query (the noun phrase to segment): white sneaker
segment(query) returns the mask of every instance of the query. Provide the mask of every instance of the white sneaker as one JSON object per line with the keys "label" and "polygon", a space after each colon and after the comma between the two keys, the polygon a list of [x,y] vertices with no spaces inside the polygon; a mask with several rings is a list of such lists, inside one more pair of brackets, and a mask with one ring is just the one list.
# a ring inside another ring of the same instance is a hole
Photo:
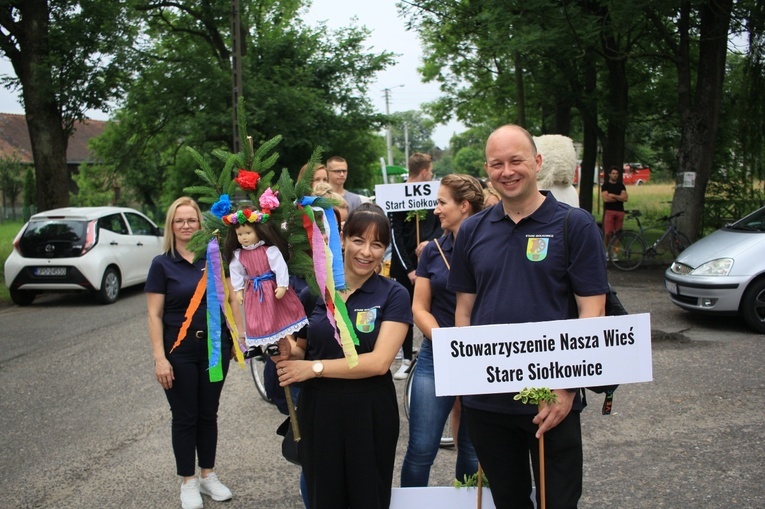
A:
{"label": "white sneaker", "polygon": [[401,347],[395,357],[395,360],[399,360],[403,359],[403,350]]}
{"label": "white sneaker", "polygon": [[215,473],[211,473],[206,477],[200,479],[199,486],[199,491],[203,494],[210,496],[214,501],[226,501],[232,499],[232,493],[228,487],[221,483]]}
{"label": "white sneaker", "polygon": [[200,484],[198,479],[195,478],[181,484],[180,497],[183,509],[203,509],[203,502],[200,493]]}
{"label": "white sneaker", "polygon": [[411,361],[407,359],[403,359],[400,367],[392,377],[396,380],[405,380],[407,377],[410,370],[411,365]]}

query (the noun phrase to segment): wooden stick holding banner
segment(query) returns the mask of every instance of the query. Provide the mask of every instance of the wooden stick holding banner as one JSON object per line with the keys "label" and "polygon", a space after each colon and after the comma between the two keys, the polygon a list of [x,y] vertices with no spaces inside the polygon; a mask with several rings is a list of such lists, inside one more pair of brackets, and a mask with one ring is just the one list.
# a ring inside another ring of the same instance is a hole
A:
{"label": "wooden stick holding banner", "polygon": [[[533,404],[537,406],[541,403],[552,404],[557,401],[557,395],[548,388],[525,388],[513,397],[515,400],[519,400],[526,404]],[[539,449],[539,477],[540,509],[546,509],[546,492],[545,469],[544,434],[539,437],[538,443]]]}
{"label": "wooden stick holding banner", "polygon": [[477,509],[482,509],[482,494],[483,482],[482,484],[483,476],[483,470],[479,461],[478,468],[477,491]]}
{"label": "wooden stick holding banner", "polygon": [[301,439],[298,422],[294,405],[291,393],[291,389],[289,385],[286,385],[284,388],[287,406],[291,424],[293,432],[294,441],[298,443]]}

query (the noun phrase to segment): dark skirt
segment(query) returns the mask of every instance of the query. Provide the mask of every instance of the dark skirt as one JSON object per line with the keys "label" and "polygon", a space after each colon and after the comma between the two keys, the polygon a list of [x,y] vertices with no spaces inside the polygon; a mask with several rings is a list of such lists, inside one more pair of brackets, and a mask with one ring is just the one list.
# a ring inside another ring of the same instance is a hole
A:
{"label": "dark skirt", "polygon": [[307,483],[311,509],[386,509],[390,506],[392,480],[399,429],[399,414],[395,388],[389,371],[386,375],[357,380],[347,380],[320,378],[309,380],[303,384],[298,407],[298,418],[302,438],[298,445],[300,457]]}

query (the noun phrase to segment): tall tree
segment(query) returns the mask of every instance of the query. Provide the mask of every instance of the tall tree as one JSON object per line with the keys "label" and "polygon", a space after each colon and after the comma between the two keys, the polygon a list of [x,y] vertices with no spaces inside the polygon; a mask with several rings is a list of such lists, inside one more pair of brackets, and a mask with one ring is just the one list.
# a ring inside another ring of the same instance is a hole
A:
{"label": "tall tree", "polygon": [[22,166],[17,153],[10,155],[12,156],[0,158],[0,189],[3,193],[3,209],[5,217],[7,217],[6,207],[11,206],[12,219],[16,219],[16,206],[17,199],[22,190],[23,184],[22,175]]}
{"label": "tall tree", "polygon": [[677,90],[681,133],[678,154],[678,165],[681,173],[693,173],[693,185],[677,185],[673,199],[672,212],[685,211],[678,221],[678,227],[694,240],[701,234],[704,198],[712,169],[719,125],[730,25],[733,6],[733,0],[707,0],[695,2],[682,0],[675,18],[660,15],[661,11],[648,9],[646,13],[660,35],[668,55],[676,65],[678,77]]}
{"label": "tall tree", "polygon": [[66,156],[68,141],[76,122],[83,119],[85,111],[92,109],[106,109],[110,101],[119,95],[130,73],[132,48],[136,31],[129,17],[131,0],[1,0],[0,5],[0,50],[11,62],[16,76],[2,76],[2,83],[10,90],[20,89],[29,131],[37,180],[36,203],[38,211],[69,205],[69,179]]}
{"label": "tall tree", "polygon": [[[386,52],[374,53],[365,50],[366,29],[352,26],[329,32],[324,26],[308,28],[297,13],[306,3],[301,0],[258,0],[254,2],[242,2],[243,88],[241,96],[245,99],[247,130],[256,145],[278,134],[284,138],[276,150],[280,155],[279,164],[296,174],[318,145],[325,149],[325,156],[339,154],[348,159],[351,170],[347,186],[368,187],[379,162],[375,132],[384,124],[385,116],[374,111],[365,93],[376,73],[392,63],[392,55]],[[155,204],[175,196],[194,180],[195,163],[180,148],[188,144],[205,154],[216,148],[232,149],[230,53],[227,45],[230,40],[230,10],[225,2],[194,0],[160,1],[143,2],[141,7],[153,45],[146,51],[146,65],[137,76],[118,115],[119,122],[110,127],[97,152],[118,171],[126,172],[129,185],[139,191],[143,201]]]}

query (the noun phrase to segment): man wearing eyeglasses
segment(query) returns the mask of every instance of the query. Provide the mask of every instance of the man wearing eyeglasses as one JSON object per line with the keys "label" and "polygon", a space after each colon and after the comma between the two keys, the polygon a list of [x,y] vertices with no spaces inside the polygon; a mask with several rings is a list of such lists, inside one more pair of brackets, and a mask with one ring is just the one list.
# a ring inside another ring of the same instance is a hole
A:
{"label": "man wearing eyeglasses", "polygon": [[333,191],[343,197],[347,203],[349,208],[348,213],[352,212],[356,208],[360,205],[362,201],[359,195],[344,189],[344,185],[348,175],[348,165],[345,159],[339,156],[334,156],[327,159],[326,166],[328,173],[328,180],[333,189]]}

